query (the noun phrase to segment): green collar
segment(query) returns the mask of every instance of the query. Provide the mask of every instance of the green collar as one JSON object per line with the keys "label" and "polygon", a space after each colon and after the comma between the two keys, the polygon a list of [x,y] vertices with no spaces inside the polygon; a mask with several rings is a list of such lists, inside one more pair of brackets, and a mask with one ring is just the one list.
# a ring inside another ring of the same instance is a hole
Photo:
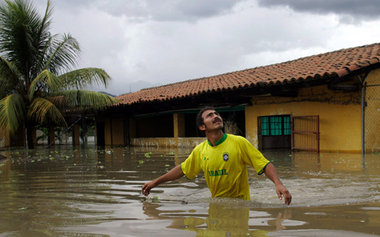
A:
{"label": "green collar", "polygon": [[[217,146],[225,141],[227,137],[227,135],[225,132],[222,137],[223,138],[221,138],[216,142],[215,146]],[[209,145],[212,146],[213,146],[209,140],[207,140]]]}

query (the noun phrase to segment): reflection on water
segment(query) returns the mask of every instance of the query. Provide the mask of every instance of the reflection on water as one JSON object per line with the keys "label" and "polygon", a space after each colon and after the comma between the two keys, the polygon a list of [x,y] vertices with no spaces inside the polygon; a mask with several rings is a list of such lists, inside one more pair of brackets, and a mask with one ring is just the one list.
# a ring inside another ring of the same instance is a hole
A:
{"label": "reflection on water", "polygon": [[283,181],[294,197],[291,207],[286,206],[276,197],[273,184],[263,176],[257,176],[250,167],[249,174],[252,201],[229,199],[211,199],[204,179],[202,175],[191,181],[184,178],[160,186],[152,190],[152,194],[147,197],[141,195],[140,190],[143,183],[165,173],[186,158],[191,150],[169,149],[115,148],[97,149],[93,147],[85,148],[73,148],[69,146],[58,146],[54,149],[38,148],[32,151],[14,150],[0,153],[9,159],[0,160],[0,236],[170,236],[342,236],[366,236],[370,234],[380,234],[380,154],[370,154],[363,160],[359,154],[329,153],[295,153],[291,154],[286,151],[265,152],[266,157],[274,163]]}

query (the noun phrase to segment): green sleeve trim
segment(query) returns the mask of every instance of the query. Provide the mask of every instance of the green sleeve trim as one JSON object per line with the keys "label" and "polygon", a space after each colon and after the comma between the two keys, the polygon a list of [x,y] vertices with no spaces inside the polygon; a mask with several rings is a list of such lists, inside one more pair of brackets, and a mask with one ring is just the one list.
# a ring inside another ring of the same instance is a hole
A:
{"label": "green sleeve trim", "polygon": [[270,164],[270,162],[268,162],[258,173],[258,175],[260,175],[264,173],[264,171],[268,164]]}

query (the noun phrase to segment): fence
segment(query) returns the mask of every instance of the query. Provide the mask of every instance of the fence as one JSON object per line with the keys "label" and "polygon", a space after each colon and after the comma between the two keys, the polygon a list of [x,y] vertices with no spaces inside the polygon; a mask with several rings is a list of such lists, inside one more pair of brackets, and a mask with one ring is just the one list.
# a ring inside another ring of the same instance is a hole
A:
{"label": "fence", "polygon": [[364,106],[364,128],[363,126],[364,133],[363,139],[364,139],[363,143],[366,152],[380,152],[380,84],[367,84],[364,89],[365,94],[364,99],[365,97]]}

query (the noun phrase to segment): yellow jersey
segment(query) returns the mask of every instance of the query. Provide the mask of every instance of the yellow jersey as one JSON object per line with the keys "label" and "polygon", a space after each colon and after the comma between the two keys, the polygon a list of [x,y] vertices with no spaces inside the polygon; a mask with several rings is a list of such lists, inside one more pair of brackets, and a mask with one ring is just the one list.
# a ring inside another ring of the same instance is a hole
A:
{"label": "yellow jersey", "polygon": [[262,174],[266,166],[269,162],[248,140],[243,137],[230,134],[226,134],[213,146],[207,140],[196,146],[189,156],[181,165],[181,169],[187,178],[192,179],[202,170],[203,170],[207,184],[213,197],[230,197],[250,200],[250,196],[248,180],[248,174],[246,165],[252,166],[258,174]]}

